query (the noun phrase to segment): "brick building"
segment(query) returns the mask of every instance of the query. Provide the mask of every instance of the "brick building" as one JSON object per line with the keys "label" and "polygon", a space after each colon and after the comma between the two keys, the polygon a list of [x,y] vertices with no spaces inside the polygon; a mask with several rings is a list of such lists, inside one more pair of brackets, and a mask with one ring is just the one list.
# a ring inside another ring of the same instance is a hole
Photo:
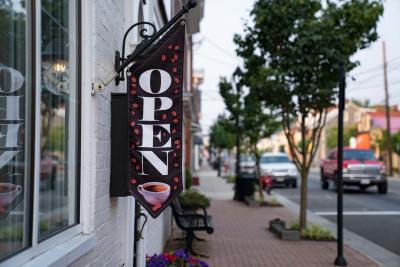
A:
{"label": "brick building", "polygon": [[[157,219],[148,218],[140,242],[135,243],[135,236],[144,221],[135,226],[135,205],[133,197],[109,198],[110,175],[110,107],[111,93],[126,92],[126,82],[117,85],[111,83],[104,92],[95,95],[91,94],[92,83],[106,77],[114,69],[114,52],[121,49],[123,35],[129,26],[139,21],[149,21],[159,28],[181,9],[184,0],[103,0],[91,1],[12,0],[0,2],[0,142],[0,190],[5,193],[0,195],[0,266],[145,266],[145,256],[161,252],[170,233],[172,220],[169,208]],[[185,105],[190,107],[195,100],[192,96],[192,35],[199,31],[199,23],[203,15],[203,1],[198,1],[198,6],[187,16],[186,55]],[[187,108],[184,122],[187,139],[186,159],[190,159],[192,109]],[[138,32],[134,31],[128,36],[126,50],[131,53],[140,40]],[[190,161],[184,165],[191,168]]]}

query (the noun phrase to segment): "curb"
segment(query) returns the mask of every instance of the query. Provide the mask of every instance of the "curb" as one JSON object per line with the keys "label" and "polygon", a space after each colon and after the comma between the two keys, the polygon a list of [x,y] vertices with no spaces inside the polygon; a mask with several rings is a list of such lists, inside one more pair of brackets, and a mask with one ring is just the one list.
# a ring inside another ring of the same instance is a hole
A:
{"label": "curb", "polygon": [[[400,267],[400,257],[394,253],[366,239],[365,238],[346,229],[343,229],[344,243],[365,256],[376,263],[380,266],[389,267]],[[337,225],[328,220],[323,217],[316,214],[309,210],[307,210],[307,216],[308,220],[329,229],[336,238],[337,229]],[[290,210],[297,215],[299,215],[299,205],[285,197],[276,192],[272,192],[272,195],[276,197],[278,201]]]}

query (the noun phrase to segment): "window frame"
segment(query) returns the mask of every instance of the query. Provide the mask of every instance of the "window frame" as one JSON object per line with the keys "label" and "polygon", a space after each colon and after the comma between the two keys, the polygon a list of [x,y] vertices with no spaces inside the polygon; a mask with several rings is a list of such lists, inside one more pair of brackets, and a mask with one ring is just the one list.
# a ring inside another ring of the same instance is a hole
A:
{"label": "window frame", "polygon": [[[82,236],[84,230],[81,195],[81,170],[82,166],[81,162],[82,156],[81,142],[82,136],[81,126],[83,117],[82,112],[82,41],[82,2],[77,0],[72,0],[75,2],[74,9],[76,14],[68,14],[74,21],[74,36],[76,39],[76,66],[74,75],[76,75],[74,86],[76,86],[76,138],[75,148],[76,152],[75,167],[75,209],[76,223],[53,233],[39,242],[38,238],[39,232],[38,223],[40,184],[40,142],[41,120],[40,108],[41,96],[41,0],[26,0],[27,7],[26,32],[27,39],[26,60],[26,67],[31,70],[25,74],[28,82],[26,90],[31,90],[31,105],[27,110],[26,123],[30,128],[30,135],[27,139],[27,146],[30,162],[32,163],[27,170],[29,176],[34,177],[33,181],[29,185],[29,199],[25,200],[29,205],[27,218],[28,226],[28,244],[25,248],[18,250],[4,258],[0,260],[0,266],[19,266],[29,262],[37,260],[41,261],[40,256],[52,251],[60,257],[64,256],[57,250],[61,244],[72,241],[78,247],[70,247],[71,251],[77,250],[83,254],[95,246],[95,238],[94,234]],[[65,258],[73,259],[67,254],[68,250],[63,247]],[[78,245],[86,243],[84,250]],[[57,258],[48,260],[59,260]],[[68,264],[68,260],[63,260]]]}

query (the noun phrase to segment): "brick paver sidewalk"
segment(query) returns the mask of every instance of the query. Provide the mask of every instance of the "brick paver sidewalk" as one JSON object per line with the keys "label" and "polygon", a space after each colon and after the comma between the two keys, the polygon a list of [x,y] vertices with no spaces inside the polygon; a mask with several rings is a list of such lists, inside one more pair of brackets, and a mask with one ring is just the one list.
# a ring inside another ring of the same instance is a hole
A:
{"label": "brick paver sidewalk", "polygon": [[[327,266],[332,266],[336,255],[336,242],[294,241],[283,241],[278,239],[267,230],[268,222],[273,219],[279,218],[294,222],[297,218],[287,209],[280,207],[266,207],[252,208],[240,203],[226,198],[228,192],[218,192],[218,188],[225,191],[231,189],[230,185],[221,185],[224,180],[213,175],[209,171],[199,173],[201,188],[208,189],[207,194],[212,194],[214,198],[208,212],[212,214],[215,232],[211,235],[199,234],[200,237],[205,238],[206,242],[194,241],[194,251],[210,256],[206,261],[213,267],[248,267],[277,266],[281,267],[290,266],[296,267]],[[361,266],[366,267],[378,265],[363,255],[346,246],[345,247],[345,255],[349,266]],[[170,241],[167,249],[182,248],[185,244],[180,241]],[[174,230],[175,238],[183,234],[178,230]],[[209,185],[218,183],[219,187]]]}

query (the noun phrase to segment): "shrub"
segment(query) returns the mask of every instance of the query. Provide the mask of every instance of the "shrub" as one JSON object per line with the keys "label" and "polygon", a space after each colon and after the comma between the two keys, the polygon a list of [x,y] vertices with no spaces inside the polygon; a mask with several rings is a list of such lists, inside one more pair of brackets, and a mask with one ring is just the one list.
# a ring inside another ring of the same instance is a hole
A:
{"label": "shrub", "polygon": [[148,256],[146,262],[146,267],[183,267],[187,266],[194,267],[210,267],[207,263],[195,257],[189,255],[182,250],[178,250],[176,251],[172,251],[168,253],[158,254],[160,255],[154,254],[152,257]]}
{"label": "shrub", "polygon": [[210,200],[203,194],[195,190],[191,189],[184,192],[180,195],[180,198],[182,205],[189,207],[198,206],[200,205],[205,207],[209,207],[210,205]]}
{"label": "shrub", "polygon": [[[307,224],[305,229],[301,231],[301,239],[318,240],[334,240],[334,238],[330,230],[323,227],[317,224]],[[291,225],[290,229],[293,230],[299,230],[299,223],[296,222]]]}

